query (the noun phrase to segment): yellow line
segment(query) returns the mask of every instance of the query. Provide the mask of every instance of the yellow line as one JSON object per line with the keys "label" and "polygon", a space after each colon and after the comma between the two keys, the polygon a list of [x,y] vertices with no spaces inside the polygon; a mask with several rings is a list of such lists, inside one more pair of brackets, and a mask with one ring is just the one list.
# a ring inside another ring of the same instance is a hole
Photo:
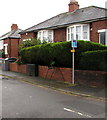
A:
{"label": "yellow line", "polygon": [[[17,79],[18,80],[22,82],[30,84],[41,88],[49,89],[53,89],[53,90],[64,94],[68,95],[72,96],[71,95],[75,96],[79,96],[79,97],[92,100],[98,100],[102,101],[107,102],[107,100],[105,100],[101,98],[96,98],[93,96],[88,95],[90,96],[86,95],[88,96],[82,96],[81,94],[73,92],[68,92],[64,91],[61,89],[60,89],[53,87],[48,86],[44,86],[34,83],[29,82],[29,81]],[[10,78],[13,78],[11,76],[3,75],[0,74],[0,76],[6,76]]]}
{"label": "yellow line", "polygon": [[49,89],[53,89],[54,91],[62,93],[68,95],[72,96],[72,95],[74,96],[78,96],[82,98],[93,100],[98,100],[102,101],[107,102],[107,100],[102,99],[98,98],[94,98],[93,96],[89,96],[85,97],[78,94],[80,93],[71,92],[67,92],[60,89],[59,89],[52,87],[39,85],[38,84],[29,82],[25,80],[18,80],[32,85],[42,88]]}

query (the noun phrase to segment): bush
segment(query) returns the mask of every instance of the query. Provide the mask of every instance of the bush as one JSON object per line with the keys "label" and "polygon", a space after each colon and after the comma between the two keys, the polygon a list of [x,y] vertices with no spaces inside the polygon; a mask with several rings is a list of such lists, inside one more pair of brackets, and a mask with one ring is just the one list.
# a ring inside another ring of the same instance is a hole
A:
{"label": "bush", "polygon": [[94,51],[99,50],[103,50],[107,49],[107,46],[97,43],[89,41],[85,41],[79,40],[78,43],[78,48],[76,49],[75,56],[75,64],[76,62],[75,67],[77,69],[79,69],[79,62],[81,57],[81,53],[88,51]]}
{"label": "bush", "polygon": [[39,65],[50,65],[50,63],[55,57],[56,59],[58,67],[59,66],[69,67],[70,66],[71,68],[71,58],[70,49],[69,42],[64,43],[66,42],[61,43],[59,42],[57,43],[52,43],[40,45],[37,45],[32,47],[24,48],[20,50],[20,55],[23,62],[24,60],[24,63],[41,64]]}
{"label": "bush", "polygon": [[3,58],[4,58],[4,51],[2,50],[0,50],[0,57]]}
{"label": "bush", "polygon": [[31,39],[27,39],[26,41],[22,41],[22,42],[19,47],[19,49],[29,47],[37,45],[40,45],[41,43],[42,42],[38,39],[33,38]]}
{"label": "bush", "polygon": [[96,70],[107,71],[107,50],[99,50],[95,51],[90,51],[82,53],[81,59],[79,65],[79,69],[86,70]]}
{"label": "bush", "polygon": [[[71,47],[71,42],[59,42],[55,43],[51,43],[39,45],[34,46],[20,49],[20,53],[19,51],[22,60],[24,63],[28,63],[44,65],[49,65],[51,60],[52,61],[55,57],[56,59],[57,65],[63,67],[73,67],[71,66],[72,60],[72,53],[70,53]],[[97,50],[102,50],[107,49],[107,47],[103,45],[96,43],[84,41],[78,41],[78,48],[76,49],[75,56],[75,69],[78,69],[79,67],[79,61],[81,57],[81,53],[88,51]]]}

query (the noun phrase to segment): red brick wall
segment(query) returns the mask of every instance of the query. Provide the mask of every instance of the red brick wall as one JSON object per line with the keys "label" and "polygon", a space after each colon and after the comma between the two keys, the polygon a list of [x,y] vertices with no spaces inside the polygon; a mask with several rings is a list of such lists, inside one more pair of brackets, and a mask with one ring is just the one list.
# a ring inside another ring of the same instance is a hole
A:
{"label": "red brick wall", "polygon": [[9,63],[9,70],[11,71],[18,72],[18,64],[14,63]]}
{"label": "red brick wall", "polygon": [[90,34],[90,40],[94,42],[98,42],[99,44],[99,37],[98,30],[103,29],[107,29],[107,20],[104,20],[100,21],[92,22],[92,23],[91,27],[92,25],[92,30]]}
{"label": "red brick wall", "polygon": [[18,57],[18,49],[19,43],[19,39],[5,39],[4,42],[4,44],[8,44],[8,49],[7,47],[8,55],[5,55],[5,57]]}
{"label": "red brick wall", "polygon": [[26,69],[26,65],[19,65],[18,67],[18,71],[21,73],[27,74]]}
{"label": "red brick wall", "polygon": [[75,70],[75,81],[78,85],[79,84],[90,86],[104,87],[105,85],[105,81],[107,77],[107,72],[99,71],[95,71],[81,70]]}
{"label": "red brick wall", "polygon": [[16,63],[9,63],[9,70],[11,71],[18,72],[26,74],[27,73],[26,70],[26,65],[25,64],[23,65],[19,65]]}
{"label": "red brick wall", "polygon": [[45,78],[56,80],[66,81],[67,82],[71,82],[72,81],[72,77],[71,68],[60,68],[48,69],[48,67],[46,66],[39,66],[39,76]]}
{"label": "red brick wall", "polygon": [[[75,70],[75,82],[76,84],[80,84],[88,86],[104,87],[106,82],[105,79],[106,81],[107,76],[107,72],[100,71],[96,71],[80,70]],[[55,80],[59,80],[71,83],[72,81],[72,72],[71,68],[60,68],[48,69],[48,67],[46,66],[39,66],[38,69],[39,76],[45,78]],[[11,71],[18,72],[22,73],[27,74],[26,69],[26,65],[19,65],[15,63],[10,63],[9,66],[9,70]]]}
{"label": "red brick wall", "polygon": [[28,32],[30,33],[25,34],[27,33],[21,34],[21,42],[23,39],[36,38],[37,37],[37,33],[33,32]]}
{"label": "red brick wall", "polygon": [[54,42],[61,42],[66,41],[66,27],[62,28],[56,29],[54,31]]}
{"label": "red brick wall", "polygon": [[18,51],[19,43],[19,39],[11,39],[11,57],[18,57]]}

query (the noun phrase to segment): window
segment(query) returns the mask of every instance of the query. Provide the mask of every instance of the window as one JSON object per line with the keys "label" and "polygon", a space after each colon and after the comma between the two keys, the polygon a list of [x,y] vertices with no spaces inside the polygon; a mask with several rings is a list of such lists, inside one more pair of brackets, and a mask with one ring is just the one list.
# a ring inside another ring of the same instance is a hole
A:
{"label": "window", "polygon": [[50,30],[48,32],[48,42],[51,43],[53,42],[53,32],[54,31]]}
{"label": "window", "polygon": [[81,40],[81,26],[76,26],[76,40]]}
{"label": "window", "polygon": [[43,40],[47,40],[47,31],[43,31]]}
{"label": "window", "polygon": [[53,41],[53,30],[42,30],[38,32],[38,39],[40,39],[43,44],[43,41],[45,41],[49,43],[52,43]]}
{"label": "window", "polygon": [[76,40],[87,40],[88,42],[89,38],[89,25],[87,24],[80,24],[82,25],[77,25],[69,26],[67,29],[67,41]]}
{"label": "window", "polygon": [[98,30],[99,36],[99,43],[105,45],[107,45],[106,36],[106,29],[101,29],[103,30]]}
{"label": "window", "polygon": [[26,40],[30,41],[32,39],[28,38],[30,39],[23,39],[23,41],[28,41]]}
{"label": "window", "polygon": [[88,39],[88,27],[89,26],[85,25],[83,27],[83,39],[87,39],[86,40]]}
{"label": "window", "polygon": [[75,39],[74,38],[74,27],[71,27],[71,40]]}
{"label": "window", "polygon": [[8,53],[8,49],[7,51],[8,44],[4,44],[4,51],[6,56]]}

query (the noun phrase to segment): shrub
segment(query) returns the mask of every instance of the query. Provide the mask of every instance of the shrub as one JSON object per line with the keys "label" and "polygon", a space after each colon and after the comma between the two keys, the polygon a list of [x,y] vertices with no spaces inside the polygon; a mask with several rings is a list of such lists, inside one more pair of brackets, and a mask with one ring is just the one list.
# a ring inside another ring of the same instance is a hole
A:
{"label": "shrub", "polygon": [[38,39],[33,38],[31,39],[27,39],[26,41],[22,41],[22,42],[19,47],[19,49],[29,47],[37,45],[40,45],[41,43],[42,42]]}
{"label": "shrub", "polygon": [[76,49],[75,56],[75,64],[76,62],[75,67],[77,69],[79,69],[79,62],[81,57],[81,53],[88,51],[94,51],[99,50],[103,50],[107,49],[107,47],[104,45],[97,43],[89,41],[85,41],[79,40],[78,43],[78,48]]}
{"label": "shrub", "polygon": [[[71,66],[72,60],[72,56],[70,52],[71,48],[71,42],[58,42],[56,43],[51,43],[39,45],[34,46],[20,49],[19,53],[20,53],[21,58],[24,63],[30,63],[44,65],[49,65],[51,60],[52,61],[55,57],[56,59],[56,61],[58,66],[67,67],[73,67]],[[84,41],[78,41],[78,48],[76,48],[75,57],[75,69],[78,69],[79,67],[79,61],[81,57],[81,53],[88,51],[97,50],[102,50],[107,49],[107,47],[103,45],[96,43]]]}
{"label": "shrub", "polygon": [[64,43],[66,42],[61,43],[59,42],[57,43],[52,43],[40,45],[37,45],[32,47],[24,48],[20,50],[20,55],[23,62],[24,60],[24,63],[30,63],[44,65],[49,65],[52,60],[52,59],[56,58],[57,64],[59,66],[69,67],[70,66],[71,68],[71,58],[70,49],[69,42]]}
{"label": "shrub", "polygon": [[90,51],[82,53],[81,59],[79,65],[79,69],[88,70],[96,70],[107,71],[107,50],[99,50],[95,51]]}

